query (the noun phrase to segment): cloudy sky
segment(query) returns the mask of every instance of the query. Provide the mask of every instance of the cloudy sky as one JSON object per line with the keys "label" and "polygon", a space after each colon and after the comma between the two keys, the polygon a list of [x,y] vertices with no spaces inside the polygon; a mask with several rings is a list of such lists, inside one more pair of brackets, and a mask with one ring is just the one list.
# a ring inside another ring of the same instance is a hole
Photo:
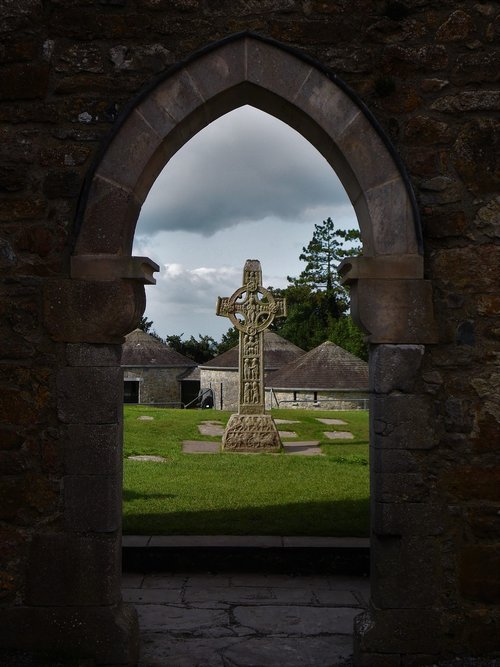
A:
{"label": "cloudy sky", "polygon": [[230,325],[228,319],[215,316],[216,296],[230,296],[241,284],[243,266],[246,259],[259,259],[262,265],[264,286],[285,287],[287,275],[297,276],[306,266],[297,258],[311,239],[316,224],[330,216],[338,227],[357,227],[353,209],[337,177],[326,161],[303,137],[280,121],[247,105],[215,121],[189,141],[168,163],[156,181],[143,206],[135,235],[134,254],[148,256],[160,265],[161,271],[156,275],[157,285],[146,287],[147,304],[146,313],[158,335],[184,334],[184,338],[206,333],[218,340]]}

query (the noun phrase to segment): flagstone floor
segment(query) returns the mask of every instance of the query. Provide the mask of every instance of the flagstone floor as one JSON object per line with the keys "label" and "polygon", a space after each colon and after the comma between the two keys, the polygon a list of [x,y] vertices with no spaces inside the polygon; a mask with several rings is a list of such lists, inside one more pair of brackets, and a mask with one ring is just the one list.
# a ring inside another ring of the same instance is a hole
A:
{"label": "flagstone floor", "polygon": [[336,575],[314,576],[291,576],[276,574],[220,573],[159,573],[149,574],[123,573],[123,598],[137,607],[141,628],[141,655],[139,667],[161,667],[168,665],[179,667],[328,667],[351,665],[353,618],[366,608],[369,594],[369,578]]}

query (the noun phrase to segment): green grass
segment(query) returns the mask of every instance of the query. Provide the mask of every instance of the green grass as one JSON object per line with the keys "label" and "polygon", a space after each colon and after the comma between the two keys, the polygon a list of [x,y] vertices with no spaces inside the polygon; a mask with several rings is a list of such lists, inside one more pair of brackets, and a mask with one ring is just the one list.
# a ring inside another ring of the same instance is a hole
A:
{"label": "green grass", "polygon": [[[274,418],[300,420],[299,424],[282,424],[280,430],[296,431],[298,437],[289,440],[319,440],[326,457],[304,457],[281,454],[182,454],[181,440],[218,440],[199,435],[197,425],[203,420],[218,420],[225,423],[230,416],[229,412],[163,409],[138,406],[125,406],[124,456],[142,454],[161,455],[168,460],[164,463],[124,461],[124,532],[130,534],[247,534],[364,536],[368,534],[368,420],[366,411],[335,411],[273,410]],[[354,440],[333,442],[324,437],[325,430],[351,430]],[[326,426],[317,421],[316,417],[343,418],[349,426]],[[154,421],[138,421],[140,415],[154,416]]]}

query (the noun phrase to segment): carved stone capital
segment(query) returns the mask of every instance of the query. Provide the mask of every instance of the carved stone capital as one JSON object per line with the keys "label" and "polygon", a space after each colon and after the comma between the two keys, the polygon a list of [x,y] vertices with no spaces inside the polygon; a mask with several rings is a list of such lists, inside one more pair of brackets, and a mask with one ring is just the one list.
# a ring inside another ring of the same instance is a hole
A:
{"label": "carved stone capital", "polygon": [[64,342],[107,343],[121,343],[125,334],[136,328],[145,309],[145,292],[143,282],[131,280],[93,280],[55,279],[47,282],[44,291],[44,316],[47,329],[54,340]]}
{"label": "carved stone capital", "polygon": [[431,282],[423,279],[423,257],[417,254],[368,257],[349,257],[343,260],[338,268],[342,284],[350,286],[351,315],[360,328],[367,333],[366,341],[370,343],[419,344],[434,343],[438,341],[437,327],[434,319]]}
{"label": "carved stone capital", "polygon": [[159,271],[159,266],[153,261],[146,257],[140,257],[124,256],[108,254],[94,254],[90,255],[75,255],[71,257],[71,277],[79,280],[102,281],[113,281],[119,279],[127,279],[136,281],[143,284],[156,284],[153,273]]}

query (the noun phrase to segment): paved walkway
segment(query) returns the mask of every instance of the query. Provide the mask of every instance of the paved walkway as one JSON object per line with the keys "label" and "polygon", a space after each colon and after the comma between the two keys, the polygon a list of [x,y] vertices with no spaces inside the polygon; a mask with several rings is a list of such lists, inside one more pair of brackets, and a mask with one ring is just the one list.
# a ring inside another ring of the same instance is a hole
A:
{"label": "paved walkway", "polygon": [[123,594],[125,600],[137,606],[141,627],[141,659],[138,667],[321,667],[346,666],[351,664],[353,618],[366,607],[369,593],[369,578],[328,575],[322,576],[290,576],[278,574],[193,573],[147,574],[123,573]]}

